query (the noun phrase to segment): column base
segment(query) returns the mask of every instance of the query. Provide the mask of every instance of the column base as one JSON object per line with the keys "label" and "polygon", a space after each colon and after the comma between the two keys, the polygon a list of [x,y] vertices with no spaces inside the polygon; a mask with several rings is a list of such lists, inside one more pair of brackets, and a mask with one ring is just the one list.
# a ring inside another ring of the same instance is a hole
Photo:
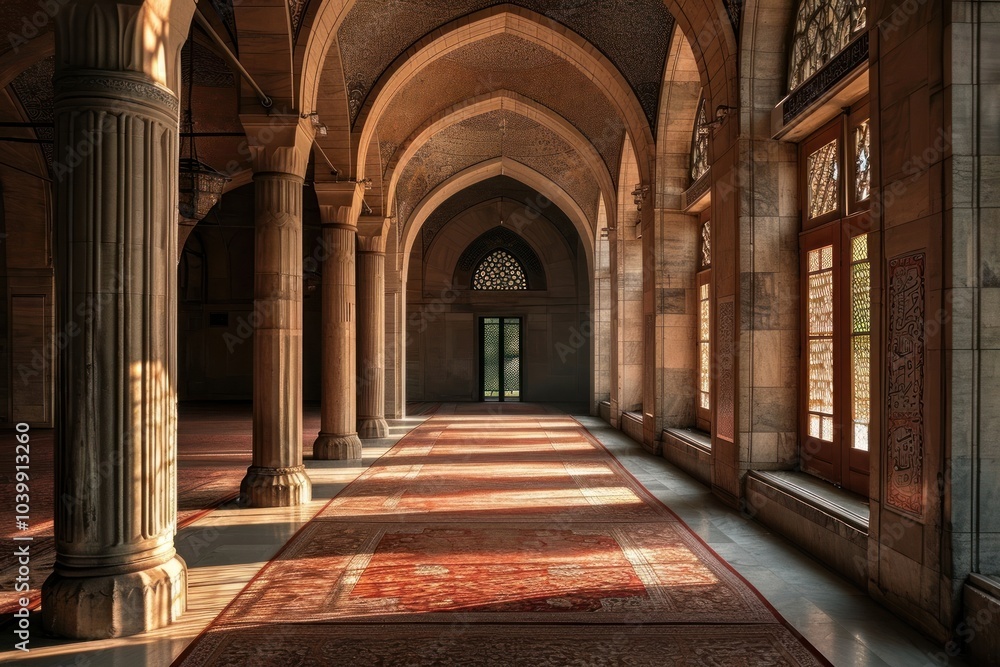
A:
{"label": "column base", "polygon": [[320,433],[314,444],[313,458],[319,460],[353,460],[360,461],[362,457],[362,443],[357,434],[335,435]]}
{"label": "column base", "polygon": [[239,504],[243,507],[290,507],[311,502],[311,482],[305,472],[304,466],[289,468],[268,468],[251,466],[241,484]]}
{"label": "column base", "polygon": [[122,574],[90,577],[84,576],[69,576],[55,572],[48,577],[42,588],[42,620],[45,631],[53,635],[74,639],[91,640],[130,636],[158,629],[177,621],[186,609],[187,597],[187,569],[183,559],[176,555],[166,562],[148,569]]}
{"label": "column base", "polygon": [[372,439],[387,438],[389,434],[389,429],[387,421],[383,418],[377,417],[375,418],[363,418],[358,420],[358,433],[361,439]]}

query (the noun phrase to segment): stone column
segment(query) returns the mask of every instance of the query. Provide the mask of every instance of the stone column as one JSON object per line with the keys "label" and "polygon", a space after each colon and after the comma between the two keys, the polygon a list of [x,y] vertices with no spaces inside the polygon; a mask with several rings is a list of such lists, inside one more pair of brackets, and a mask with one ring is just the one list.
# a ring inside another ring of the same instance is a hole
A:
{"label": "stone column", "polygon": [[[187,566],[175,552],[176,512],[176,270],[179,107],[174,69],[154,66],[143,49],[131,50],[129,45],[142,44],[141,27],[153,31],[149,7],[111,3],[69,3],[57,15],[54,117],[56,126],[55,163],[59,330],[66,341],[59,354],[60,377],[55,462],[55,565],[42,588],[44,629],[51,634],[82,639],[120,637],[156,629],[177,620],[186,607]],[[161,58],[174,62],[186,29],[173,39],[163,36]]]}
{"label": "stone column", "polygon": [[321,430],[314,446],[314,458],[322,460],[361,460],[362,444],[357,432],[356,361],[356,273],[355,261],[357,237],[357,223],[363,200],[364,186],[353,183],[318,183],[316,187],[323,224],[323,243],[328,252],[322,268],[322,339],[323,343],[322,364]]}
{"label": "stone column", "polygon": [[305,472],[302,450],[302,293],[303,288],[302,193],[312,131],[297,117],[268,117],[242,116],[247,131],[254,171],[255,207],[255,267],[253,427],[253,448],[252,463],[241,485],[241,505],[253,507],[287,507],[311,501],[311,483]]}
{"label": "stone column", "polygon": [[359,249],[358,266],[358,358],[359,362],[358,385],[358,432],[363,439],[375,439],[388,437],[389,431],[385,416],[385,305],[386,243],[390,220],[382,217],[363,218],[359,224],[358,245]]}

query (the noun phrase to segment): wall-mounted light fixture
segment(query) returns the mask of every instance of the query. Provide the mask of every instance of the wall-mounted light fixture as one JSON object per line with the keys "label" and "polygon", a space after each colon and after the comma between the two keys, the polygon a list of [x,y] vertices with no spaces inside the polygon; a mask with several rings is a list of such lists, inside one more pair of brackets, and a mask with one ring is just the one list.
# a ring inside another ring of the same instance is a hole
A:
{"label": "wall-mounted light fixture", "polygon": [[310,120],[311,124],[314,129],[317,136],[326,137],[328,134],[328,127],[320,120],[318,112],[314,112],[306,114],[306,113],[301,114],[301,118]]}
{"label": "wall-mounted light fixture", "polygon": [[714,120],[706,122],[700,126],[700,129],[715,129],[721,126],[732,113],[738,110],[737,108],[725,105],[719,105],[716,109],[716,116]]}
{"label": "wall-mounted light fixture", "polygon": [[650,186],[641,184],[636,184],[634,191],[630,194],[632,194],[637,211],[641,213],[643,203],[650,190]]}

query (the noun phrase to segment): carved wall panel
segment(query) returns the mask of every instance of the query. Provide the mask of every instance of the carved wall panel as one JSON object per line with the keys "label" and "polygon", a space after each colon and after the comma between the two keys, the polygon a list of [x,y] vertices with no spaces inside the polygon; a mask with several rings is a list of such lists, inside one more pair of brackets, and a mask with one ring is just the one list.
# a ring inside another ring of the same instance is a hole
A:
{"label": "carved wall panel", "polygon": [[923,513],[924,388],[925,356],[925,255],[921,253],[890,260],[888,286],[889,314],[887,387],[888,391],[888,433],[885,464],[885,504],[907,514],[921,517]]}
{"label": "carved wall panel", "polygon": [[719,301],[718,308],[718,339],[716,347],[717,399],[716,429],[718,437],[735,443],[735,357],[736,305],[733,296]]}

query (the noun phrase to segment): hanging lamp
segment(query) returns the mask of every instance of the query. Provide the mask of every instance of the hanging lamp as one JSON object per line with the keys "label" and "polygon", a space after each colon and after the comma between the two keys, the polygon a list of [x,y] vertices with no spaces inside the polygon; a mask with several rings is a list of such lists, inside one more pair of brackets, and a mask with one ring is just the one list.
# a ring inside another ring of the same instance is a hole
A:
{"label": "hanging lamp", "polygon": [[[178,212],[180,225],[192,228],[206,217],[222,196],[225,186],[231,179],[198,159],[192,107],[194,68],[194,39],[189,40],[187,101],[182,128],[184,133],[181,145],[181,156],[179,162],[179,195]],[[182,251],[184,242],[190,233],[189,228],[179,241],[178,253]]]}

